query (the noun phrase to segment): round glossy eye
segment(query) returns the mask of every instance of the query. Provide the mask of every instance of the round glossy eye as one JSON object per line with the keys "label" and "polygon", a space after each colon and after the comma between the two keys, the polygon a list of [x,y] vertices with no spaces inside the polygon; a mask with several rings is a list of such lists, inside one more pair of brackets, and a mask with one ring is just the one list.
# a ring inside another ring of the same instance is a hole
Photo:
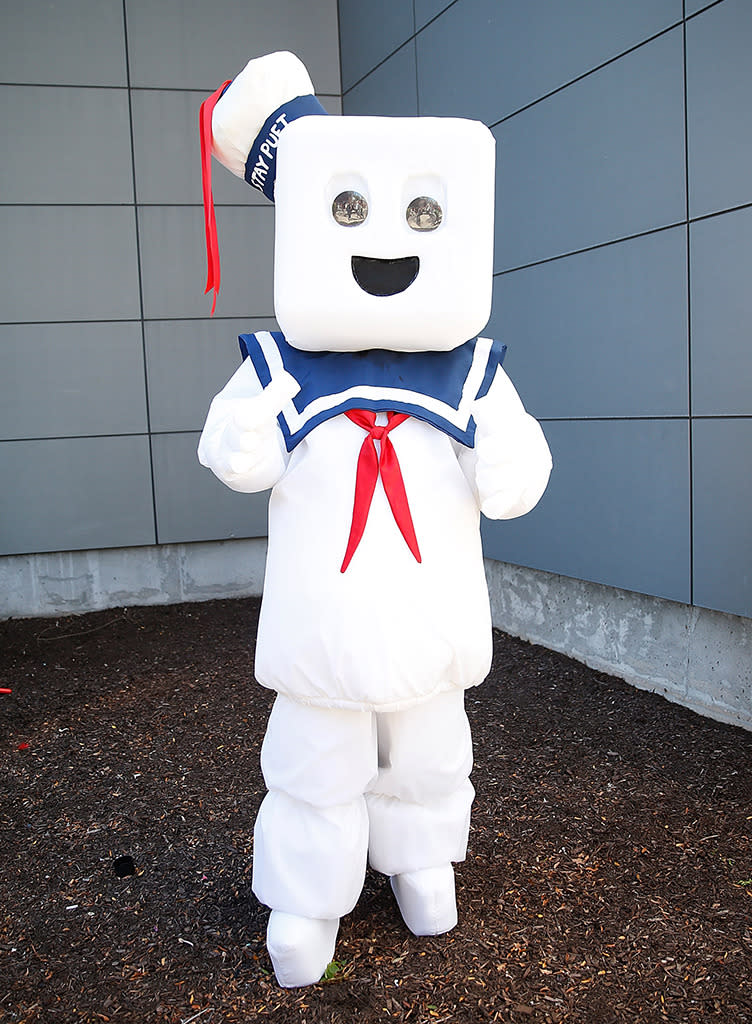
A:
{"label": "round glossy eye", "polygon": [[335,221],[342,226],[355,226],[363,223],[368,216],[368,203],[365,197],[357,191],[347,190],[337,195],[332,204],[332,214]]}
{"label": "round glossy eye", "polygon": [[441,207],[435,199],[429,197],[421,196],[413,199],[409,204],[406,211],[406,219],[410,228],[417,231],[427,231],[434,230],[441,224],[443,215]]}

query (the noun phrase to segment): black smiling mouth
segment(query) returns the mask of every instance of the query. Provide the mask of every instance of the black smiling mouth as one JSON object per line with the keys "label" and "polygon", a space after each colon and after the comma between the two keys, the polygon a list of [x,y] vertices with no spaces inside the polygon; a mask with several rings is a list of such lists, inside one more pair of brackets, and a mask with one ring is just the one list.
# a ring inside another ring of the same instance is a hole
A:
{"label": "black smiling mouth", "polygon": [[374,296],[391,296],[404,291],[417,277],[420,262],[417,256],[392,259],[380,259],[361,256],[353,256],[351,262],[353,276],[361,289]]}

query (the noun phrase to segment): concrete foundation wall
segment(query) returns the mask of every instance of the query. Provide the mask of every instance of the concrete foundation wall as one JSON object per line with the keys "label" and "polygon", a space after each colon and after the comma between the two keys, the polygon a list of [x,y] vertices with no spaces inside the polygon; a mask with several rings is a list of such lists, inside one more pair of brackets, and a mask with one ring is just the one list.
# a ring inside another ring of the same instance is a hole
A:
{"label": "concrete foundation wall", "polygon": [[266,553],[266,538],[212,542],[0,557],[0,618],[66,615],[123,606],[164,604],[256,595],[262,593]]}
{"label": "concrete foundation wall", "polygon": [[649,690],[711,718],[752,729],[752,620],[501,562],[485,560],[494,625],[511,634],[565,654],[596,669],[619,677],[640,688]]}
{"label": "concrete foundation wall", "polygon": [[[486,565],[494,625],[511,634],[561,652],[591,666],[713,718],[752,730],[752,620],[495,561],[488,559]],[[66,615],[121,606],[161,604],[262,594],[267,541],[263,538],[20,556],[0,557],[0,618]]]}

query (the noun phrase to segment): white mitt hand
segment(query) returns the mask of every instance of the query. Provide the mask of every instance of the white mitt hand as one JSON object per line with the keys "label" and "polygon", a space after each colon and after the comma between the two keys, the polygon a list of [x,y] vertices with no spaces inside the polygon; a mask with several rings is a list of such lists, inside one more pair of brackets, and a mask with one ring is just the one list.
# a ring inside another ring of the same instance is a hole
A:
{"label": "white mitt hand", "polygon": [[493,519],[508,519],[523,515],[535,506],[545,490],[552,467],[551,454],[543,432],[537,420],[527,413],[514,392],[514,399],[503,403],[498,401],[499,394],[478,400],[475,404],[473,414],[477,426],[475,447],[475,480],[483,514]]}
{"label": "white mitt hand", "polygon": [[480,437],[477,443],[476,483],[481,503],[481,511],[491,519],[509,519],[524,515],[536,505],[545,490],[552,467],[551,455],[540,425],[533,417],[526,414],[508,422],[502,435]]}
{"label": "white mitt hand", "polygon": [[215,425],[205,433],[199,446],[199,460],[206,465],[225,483],[233,489],[244,491],[262,490],[274,485],[284,471],[285,463],[277,420],[278,414],[299,390],[299,385],[291,375],[285,372],[274,379],[261,393],[251,397],[218,397],[213,404],[207,424],[213,419]]}

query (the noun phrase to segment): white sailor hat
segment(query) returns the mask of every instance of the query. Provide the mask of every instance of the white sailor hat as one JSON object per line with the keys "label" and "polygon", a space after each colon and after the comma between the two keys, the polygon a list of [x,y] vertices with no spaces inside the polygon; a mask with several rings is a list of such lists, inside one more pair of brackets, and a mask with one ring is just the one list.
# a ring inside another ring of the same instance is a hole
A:
{"label": "white sailor hat", "polygon": [[291,52],[281,51],[250,60],[241,73],[233,80],[226,82],[202,103],[200,110],[201,157],[208,272],[205,292],[214,291],[213,314],[220,285],[220,270],[216,223],[211,185],[211,159],[212,155],[230,171],[264,193],[273,202],[276,173],[276,152],[279,136],[286,126],[299,117],[327,113],[313,94],[314,88],[309,75],[301,60]]}

